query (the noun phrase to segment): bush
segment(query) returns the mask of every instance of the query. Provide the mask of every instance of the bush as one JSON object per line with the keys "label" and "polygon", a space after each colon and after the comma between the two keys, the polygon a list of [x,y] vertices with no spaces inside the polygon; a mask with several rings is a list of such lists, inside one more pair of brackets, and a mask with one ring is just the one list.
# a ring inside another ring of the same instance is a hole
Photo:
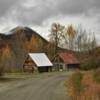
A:
{"label": "bush", "polygon": [[[85,72],[82,74],[81,72],[77,72],[73,74],[72,75],[68,81],[67,82],[67,88],[68,92],[67,92],[71,98],[71,100],[100,100],[100,84],[96,83],[99,82],[100,82],[100,69],[97,70],[93,73],[90,72],[92,71]],[[94,75],[94,78],[97,82],[94,81],[92,75]]]}
{"label": "bush", "polygon": [[95,82],[96,80],[99,84],[100,82],[100,68],[96,70],[95,70],[93,75]]}
{"label": "bush", "polygon": [[88,58],[83,61],[81,65],[81,69],[84,70],[88,70],[98,68],[100,65],[100,58],[97,58],[93,56],[93,57]]}
{"label": "bush", "polygon": [[75,85],[73,86],[77,88],[76,89],[79,93],[83,90],[82,86],[83,87],[81,83],[83,76],[81,72],[77,72],[73,74],[72,77],[72,83]]}
{"label": "bush", "polygon": [[83,75],[81,72],[76,72],[73,74],[72,75],[69,80],[68,79],[67,86],[69,91],[69,95],[74,99],[76,98],[77,99],[81,94],[81,93],[84,89],[84,87],[82,83]]}

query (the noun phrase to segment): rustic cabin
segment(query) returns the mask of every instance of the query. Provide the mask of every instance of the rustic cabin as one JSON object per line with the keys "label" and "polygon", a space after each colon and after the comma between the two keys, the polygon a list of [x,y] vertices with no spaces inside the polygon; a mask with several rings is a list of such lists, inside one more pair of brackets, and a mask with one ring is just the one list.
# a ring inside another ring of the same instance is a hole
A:
{"label": "rustic cabin", "polygon": [[56,55],[55,56],[52,60],[52,62],[54,65],[53,69],[56,70],[60,71],[61,69],[61,71],[71,69],[75,69],[79,68],[80,64],[79,60],[76,58],[74,54],[70,53],[59,53]]}
{"label": "rustic cabin", "polygon": [[52,70],[52,67],[53,65],[45,54],[46,53],[29,53],[23,65],[23,71],[25,72],[29,71],[27,72],[48,72]]}

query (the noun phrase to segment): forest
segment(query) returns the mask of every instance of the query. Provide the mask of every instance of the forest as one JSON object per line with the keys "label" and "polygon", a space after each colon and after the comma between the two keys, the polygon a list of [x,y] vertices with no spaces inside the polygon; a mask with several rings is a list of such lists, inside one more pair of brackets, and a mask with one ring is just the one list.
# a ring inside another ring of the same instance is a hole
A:
{"label": "forest", "polygon": [[37,52],[43,52],[47,54],[50,59],[52,59],[53,56],[59,52],[74,52],[81,62],[81,69],[83,69],[87,70],[93,68],[98,67],[100,63],[99,62],[100,57],[99,55],[100,50],[96,40],[95,33],[92,32],[82,28],[81,24],[77,27],[76,27],[72,25],[64,26],[58,23],[53,23],[50,28],[50,31],[48,37],[49,37],[49,41],[45,39],[36,32],[31,29],[27,27],[17,27],[11,30],[9,35],[0,34],[0,71],[10,72],[17,71],[22,71],[22,66],[25,59],[28,53]]}

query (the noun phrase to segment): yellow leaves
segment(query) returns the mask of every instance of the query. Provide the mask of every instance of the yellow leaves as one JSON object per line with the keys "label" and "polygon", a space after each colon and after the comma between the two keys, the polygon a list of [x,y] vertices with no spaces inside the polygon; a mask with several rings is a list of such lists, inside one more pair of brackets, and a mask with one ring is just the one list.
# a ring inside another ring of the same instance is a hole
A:
{"label": "yellow leaves", "polygon": [[33,35],[30,41],[28,41],[27,47],[28,45],[28,50],[33,51],[37,50],[37,46],[36,39]]}
{"label": "yellow leaves", "polygon": [[67,33],[70,38],[74,38],[77,33],[75,28],[71,25],[69,25],[66,29],[66,35]]}
{"label": "yellow leaves", "polygon": [[9,46],[7,44],[5,48],[3,48],[1,59],[0,67],[1,67],[6,71],[13,71],[14,69],[16,58],[13,52]]}
{"label": "yellow leaves", "polygon": [[62,24],[57,23],[53,23],[51,27],[51,31],[55,33],[55,32],[59,32],[64,29],[64,26],[60,25]]}
{"label": "yellow leaves", "polygon": [[11,50],[8,45],[2,49],[2,53],[1,58],[4,59],[5,59],[5,57],[9,58],[11,54]]}
{"label": "yellow leaves", "polygon": [[43,41],[39,38],[36,36],[32,35],[32,37],[30,41],[28,41],[27,45],[29,52],[37,52],[41,49],[43,48]]}

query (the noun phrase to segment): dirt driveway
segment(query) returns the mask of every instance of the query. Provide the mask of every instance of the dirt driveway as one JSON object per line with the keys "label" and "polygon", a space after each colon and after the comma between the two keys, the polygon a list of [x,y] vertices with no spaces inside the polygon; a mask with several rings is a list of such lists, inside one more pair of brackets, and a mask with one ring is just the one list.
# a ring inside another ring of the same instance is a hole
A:
{"label": "dirt driveway", "polygon": [[70,74],[70,72],[60,72],[58,73],[52,73],[54,74],[50,73],[49,76],[47,73],[47,75],[45,74],[34,77],[26,78],[19,80],[14,81],[10,83],[4,84],[0,84],[0,100],[69,100],[66,94],[66,89],[64,85],[65,80],[67,80],[67,79]]}

